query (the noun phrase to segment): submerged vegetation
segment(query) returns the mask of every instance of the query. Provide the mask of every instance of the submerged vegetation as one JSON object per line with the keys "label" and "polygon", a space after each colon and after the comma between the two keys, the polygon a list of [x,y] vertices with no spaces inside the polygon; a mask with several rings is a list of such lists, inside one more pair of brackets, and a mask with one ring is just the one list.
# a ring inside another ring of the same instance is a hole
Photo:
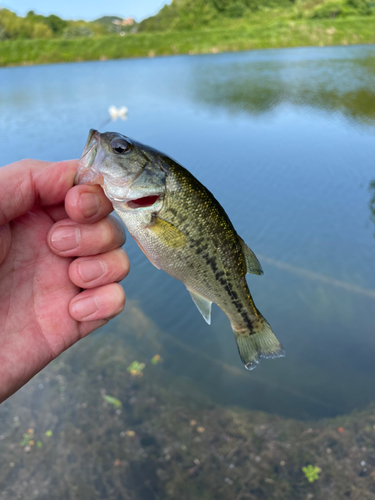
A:
{"label": "submerged vegetation", "polygon": [[343,45],[363,43],[375,43],[374,21],[375,5],[371,0],[265,0],[174,0],[171,4],[164,6],[158,14],[137,24],[133,20],[107,16],[92,22],[64,20],[54,15],[42,16],[30,11],[24,19],[6,9],[0,9],[0,66],[124,58],[131,57],[149,57],[174,54],[193,54],[268,48],[320,45]]}
{"label": "submerged vegetation", "polygon": [[[152,362],[154,352],[163,352],[153,326],[134,303],[128,303],[126,345],[123,340],[124,321],[112,323],[113,332],[83,340],[50,365],[27,385],[0,407],[0,499],[29,498],[58,500],[88,498],[112,500],[122,499],[133,500],[177,499],[184,500],[244,500],[248,499],[297,500],[304,499],[329,500],[371,500],[375,494],[375,407],[346,416],[309,422],[290,419],[251,410],[224,407],[213,403],[183,379],[171,376],[157,354],[157,363]],[[127,370],[135,358],[145,365],[143,377],[135,377]]]}

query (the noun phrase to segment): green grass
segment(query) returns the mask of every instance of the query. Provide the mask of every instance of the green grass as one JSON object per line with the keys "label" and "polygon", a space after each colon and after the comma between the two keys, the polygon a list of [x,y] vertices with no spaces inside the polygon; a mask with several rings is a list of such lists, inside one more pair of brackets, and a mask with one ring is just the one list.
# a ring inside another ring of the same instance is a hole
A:
{"label": "green grass", "polygon": [[282,18],[270,15],[266,21],[264,12],[258,18],[254,16],[252,25],[244,24],[239,21],[229,29],[215,28],[197,31],[139,33],[122,37],[115,35],[70,39],[29,40],[7,41],[0,42],[0,66],[39,64],[141,57],[149,57],[176,54],[191,54],[285,47],[342,45],[375,43],[374,17],[357,17],[317,20]]}

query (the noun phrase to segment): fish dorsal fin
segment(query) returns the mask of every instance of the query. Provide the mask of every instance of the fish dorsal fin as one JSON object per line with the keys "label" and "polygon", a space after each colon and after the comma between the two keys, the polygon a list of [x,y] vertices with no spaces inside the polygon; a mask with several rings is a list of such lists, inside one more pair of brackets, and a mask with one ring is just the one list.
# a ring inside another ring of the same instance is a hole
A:
{"label": "fish dorsal fin", "polygon": [[175,248],[179,248],[183,246],[187,243],[187,239],[185,235],[177,228],[172,224],[162,219],[157,216],[153,216],[153,222],[146,228],[154,233],[161,242],[168,247]]}
{"label": "fish dorsal fin", "polygon": [[188,289],[189,293],[190,293],[192,298],[198,309],[207,323],[211,325],[211,308],[212,302],[211,302],[200,295]]}
{"label": "fish dorsal fin", "polygon": [[250,248],[246,245],[244,241],[239,237],[243,252],[246,261],[247,273],[249,273],[259,275],[263,275],[263,271],[261,266],[257,258]]}

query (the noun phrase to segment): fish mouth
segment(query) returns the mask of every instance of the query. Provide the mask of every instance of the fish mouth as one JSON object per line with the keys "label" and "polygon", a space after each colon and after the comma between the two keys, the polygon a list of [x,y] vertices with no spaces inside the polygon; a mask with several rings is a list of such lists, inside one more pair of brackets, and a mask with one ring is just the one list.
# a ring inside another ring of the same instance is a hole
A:
{"label": "fish mouth", "polygon": [[96,129],[91,129],[88,136],[81,158],[79,159],[78,168],[74,181],[74,185],[81,184],[102,184],[103,180],[97,169],[94,164],[94,161],[97,155],[98,149],[100,146],[100,134]]}
{"label": "fish mouth", "polygon": [[106,136],[103,137],[96,129],[90,129],[88,136],[82,155],[78,163],[78,169],[74,181],[74,185],[82,184],[95,185],[100,185],[103,189],[106,196],[112,203],[121,204],[123,209],[134,210],[148,209],[151,207],[160,208],[165,194],[158,189],[142,189],[132,193],[132,185],[142,173],[142,169],[137,175],[130,177],[123,172],[114,172],[109,168],[104,168],[104,174],[102,163],[106,156],[105,145]]}
{"label": "fish mouth", "polygon": [[154,205],[160,200],[161,196],[160,194],[156,195],[152,195],[130,200],[127,201],[126,206],[131,209],[148,208]]}

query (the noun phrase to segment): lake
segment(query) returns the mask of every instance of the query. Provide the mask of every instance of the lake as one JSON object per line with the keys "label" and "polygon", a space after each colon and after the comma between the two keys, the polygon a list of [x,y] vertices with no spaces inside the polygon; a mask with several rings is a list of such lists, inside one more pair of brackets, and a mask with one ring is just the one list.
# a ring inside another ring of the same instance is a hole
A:
{"label": "lake", "polygon": [[[214,306],[211,326],[206,325],[183,285],[152,266],[129,235],[126,245],[132,270],[123,283],[129,305],[124,313],[60,358],[45,376],[37,405],[25,386],[14,398],[12,410],[4,404],[2,412],[10,419],[17,407],[37,416],[40,406],[53,413],[55,392],[45,388],[62,362],[72,377],[85,373],[87,386],[96,386],[99,396],[108,366],[115,359],[124,373],[132,360],[147,364],[138,382],[152,399],[151,379],[159,380],[166,398],[183,394],[183,405],[196,407],[263,411],[277,416],[311,421],[361,410],[374,401],[375,373],[375,200],[374,140],[375,136],[375,48],[370,46],[305,48],[194,56],[183,56],[0,69],[0,134],[2,138],[1,166],[28,156],[49,161],[80,157],[89,129],[117,131],[163,151],[185,166],[212,192],[225,209],[239,234],[257,255],[263,267],[265,276],[247,276],[255,303],[271,325],[286,352],[286,358],[261,361],[255,371],[247,372],[241,364],[229,322],[223,312]],[[78,417],[69,402],[76,404],[76,385],[63,384],[64,404],[69,414],[64,424],[76,426]],[[135,392],[113,374],[105,389],[107,394]],[[128,120],[109,121],[108,106],[128,106]],[[150,367],[150,360],[156,353],[162,357],[160,365]]]}

